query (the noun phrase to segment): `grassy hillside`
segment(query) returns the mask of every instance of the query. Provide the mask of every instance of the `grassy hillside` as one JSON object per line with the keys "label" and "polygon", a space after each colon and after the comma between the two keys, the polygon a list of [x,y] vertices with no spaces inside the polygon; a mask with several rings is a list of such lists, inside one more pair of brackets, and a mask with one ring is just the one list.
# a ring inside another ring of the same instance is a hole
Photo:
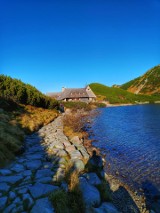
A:
{"label": "grassy hillside", "polygon": [[2,166],[8,162],[16,156],[20,151],[23,144],[25,134],[31,133],[37,130],[42,126],[49,123],[56,118],[58,114],[56,110],[51,109],[47,109],[26,105],[18,104],[12,100],[10,100],[0,97],[0,166]]}
{"label": "grassy hillside", "polygon": [[103,100],[108,101],[112,104],[127,103],[145,102],[146,101],[153,102],[159,100],[160,100],[160,97],[153,96],[139,95],[133,94],[127,91],[120,88],[116,88],[110,87],[97,83],[93,83],[89,85],[95,94],[96,94],[99,99]]}
{"label": "grassy hillside", "polygon": [[160,96],[160,65],[159,65],[147,71],[144,75],[126,83],[121,86],[122,89],[125,89],[133,93],[138,94],[159,94]]}
{"label": "grassy hillside", "polygon": [[58,106],[58,102],[57,101],[46,96],[39,91],[34,87],[28,84],[26,84],[19,80],[11,78],[11,77],[3,75],[0,75],[0,96],[5,98],[7,99],[11,99],[16,102],[22,104],[32,105],[33,106],[45,108],[55,108]]}
{"label": "grassy hillside", "polygon": [[0,74],[0,166],[2,166],[8,162],[16,156],[19,152],[20,154],[23,144],[25,134],[31,133],[37,130],[42,126],[49,123],[57,117],[58,113],[55,109],[59,106],[58,102],[44,95],[31,85],[25,84],[19,80],[6,76]]}

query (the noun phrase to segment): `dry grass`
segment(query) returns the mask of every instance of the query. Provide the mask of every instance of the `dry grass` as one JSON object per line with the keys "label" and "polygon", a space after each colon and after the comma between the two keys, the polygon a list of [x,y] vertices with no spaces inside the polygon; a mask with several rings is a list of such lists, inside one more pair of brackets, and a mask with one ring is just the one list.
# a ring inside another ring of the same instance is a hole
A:
{"label": "dry grass", "polygon": [[66,166],[65,182],[66,181],[68,185],[68,192],[66,192],[62,190],[58,190],[50,195],[50,200],[53,202],[56,213],[71,213],[69,212],[76,213],[83,213],[84,211],[84,205],[83,201],[82,194],[79,188],[79,181],[78,176],[79,178],[79,173],[73,170],[73,163],[71,163],[69,162]]}
{"label": "dry grass", "polygon": [[25,131],[30,132],[36,131],[41,127],[49,123],[55,119],[58,115],[57,111],[55,110],[46,109],[34,107],[32,106],[24,106],[24,108],[25,112],[22,114],[18,116],[18,120],[22,127]]}
{"label": "dry grass", "polygon": [[12,160],[19,151],[20,150],[24,140],[24,135],[27,133],[32,133],[32,132],[37,130],[42,126],[47,124],[56,118],[58,114],[56,110],[50,110],[28,106],[23,106],[21,105],[20,107],[13,111],[6,111],[2,109],[0,109],[0,167]]}

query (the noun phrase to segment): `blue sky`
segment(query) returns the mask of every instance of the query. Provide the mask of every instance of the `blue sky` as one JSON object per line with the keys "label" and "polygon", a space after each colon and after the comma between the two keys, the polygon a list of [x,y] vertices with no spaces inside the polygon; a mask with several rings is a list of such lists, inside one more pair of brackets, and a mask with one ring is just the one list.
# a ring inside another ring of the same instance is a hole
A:
{"label": "blue sky", "polygon": [[141,75],[150,68],[160,63],[160,0],[13,0],[0,0],[0,73],[19,79],[34,86],[44,93],[48,92],[61,90],[61,86],[72,87],[82,87],[91,82],[98,82],[110,86],[114,84],[121,84],[125,82]]}

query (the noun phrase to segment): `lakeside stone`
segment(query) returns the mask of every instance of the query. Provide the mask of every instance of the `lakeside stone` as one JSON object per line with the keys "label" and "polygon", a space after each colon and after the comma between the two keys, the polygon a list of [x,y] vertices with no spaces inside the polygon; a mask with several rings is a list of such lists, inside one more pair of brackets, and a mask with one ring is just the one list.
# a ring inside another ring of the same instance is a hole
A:
{"label": "lakeside stone", "polygon": [[87,173],[83,174],[83,175],[87,180],[88,183],[92,185],[98,185],[102,183],[102,182],[99,178],[96,173]]}
{"label": "lakeside stone", "polygon": [[36,183],[36,184],[30,187],[29,186],[29,190],[33,198],[37,198],[48,195],[49,193],[54,191],[60,188],[57,186],[50,185],[48,184]]}
{"label": "lakeside stone", "polygon": [[99,206],[101,201],[100,196],[100,194],[97,188],[89,184],[85,178],[81,177],[79,179],[79,183],[80,189],[82,193],[83,198],[86,208],[95,207],[95,206]]}
{"label": "lakeside stone", "polygon": [[35,205],[33,207],[31,211],[31,213],[41,213],[39,212],[44,213],[53,213],[55,212],[53,207],[51,203],[48,199],[49,198],[43,198],[38,200],[37,200]]}

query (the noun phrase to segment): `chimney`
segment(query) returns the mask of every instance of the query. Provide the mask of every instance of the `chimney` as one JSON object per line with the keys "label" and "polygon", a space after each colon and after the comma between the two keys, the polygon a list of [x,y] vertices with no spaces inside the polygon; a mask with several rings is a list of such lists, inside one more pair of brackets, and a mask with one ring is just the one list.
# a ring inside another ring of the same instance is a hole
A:
{"label": "chimney", "polygon": [[62,92],[64,92],[65,88],[66,87],[62,87]]}

